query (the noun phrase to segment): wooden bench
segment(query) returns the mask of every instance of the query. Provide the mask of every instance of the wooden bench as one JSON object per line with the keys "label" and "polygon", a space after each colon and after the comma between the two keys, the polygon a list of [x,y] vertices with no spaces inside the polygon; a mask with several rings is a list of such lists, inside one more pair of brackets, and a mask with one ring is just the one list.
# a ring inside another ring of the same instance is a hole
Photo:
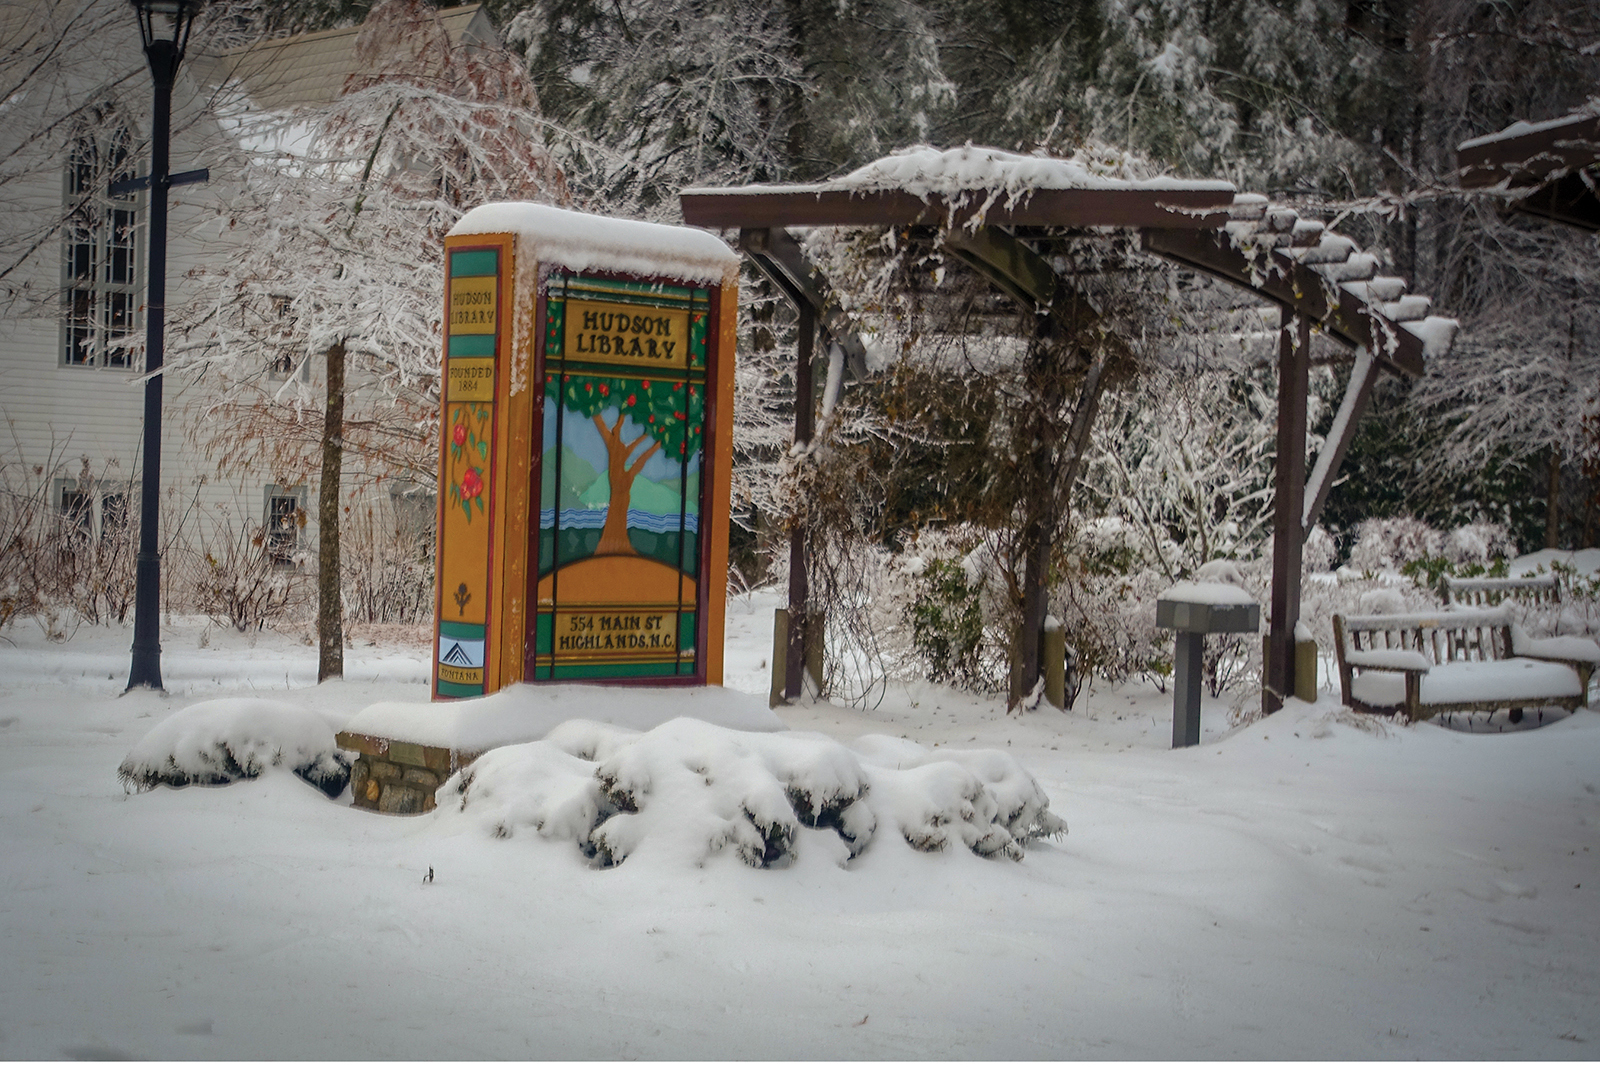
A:
{"label": "wooden bench", "polygon": [[1560,605],[1559,580],[1553,572],[1537,576],[1516,578],[1459,578],[1448,575],[1441,576],[1439,588],[1441,600],[1445,606],[1493,607],[1513,599],[1544,605]]}
{"label": "wooden bench", "polygon": [[1560,706],[1572,710],[1587,705],[1587,685],[1600,659],[1600,645],[1584,637],[1531,638],[1516,624],[1504,606],[1490,609],[1462,609],[1430,613],[1333,617],[1335,644],[1344,704],[1362,712],[1390,714],[1403,710],[1414,722],[1444,713],[1510,711],[1515,721],[1526,707]]}

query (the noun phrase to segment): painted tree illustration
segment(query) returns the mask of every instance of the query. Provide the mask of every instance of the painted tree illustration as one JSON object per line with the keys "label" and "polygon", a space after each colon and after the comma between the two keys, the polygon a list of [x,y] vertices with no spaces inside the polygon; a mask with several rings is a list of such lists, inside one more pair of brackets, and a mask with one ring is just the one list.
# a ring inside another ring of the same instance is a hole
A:
{"label": "painted tree illustration", "polygon": [[[565,407],[592,421],[606,448],[610,504],[595,555],[631,555],[637,552],[628,534],[627,517],[633,482],[658,450],[675,462],[686,463],[703,445],[704,388],[694,384],[668,379],[577,376],[566,378],[561,397]],[[645,431],[631,441],[623,440],[624,423],[631,420]],[[556,398],[556,377],[547,380],[546,398]],[[611,407],[616,409],[615,421],[608,422],[605,414]]]}

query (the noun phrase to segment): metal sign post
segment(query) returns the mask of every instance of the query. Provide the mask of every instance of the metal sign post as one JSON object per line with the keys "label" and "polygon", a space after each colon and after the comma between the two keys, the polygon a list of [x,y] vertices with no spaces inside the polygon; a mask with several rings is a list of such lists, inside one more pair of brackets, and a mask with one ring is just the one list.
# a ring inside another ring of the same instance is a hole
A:
{"label": "metal sign post", "polygon": [[1157,601],[1156,626],[1176,630],[1173,725],[1173,749],[1197,745],[1200,739],[1200,706],[1204,637],[1213,633],[1254,633],[1260,627],[1260,607],[1258,603],[1244,600],[1242,589],[1233,589],[1241,598],[1237,602],[1203,601],[1192,596],[1208,593],[1216,584],[1178,584]]}

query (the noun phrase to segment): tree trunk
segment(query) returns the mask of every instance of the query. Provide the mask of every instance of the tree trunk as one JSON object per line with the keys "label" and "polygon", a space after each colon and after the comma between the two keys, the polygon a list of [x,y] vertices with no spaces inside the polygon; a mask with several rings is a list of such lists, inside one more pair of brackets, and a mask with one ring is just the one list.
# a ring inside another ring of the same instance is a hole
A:
{"label": "tree trunk", "polygon": [[1011,690],[1008,699],[1008,710],[1013,710],[1027,698],[1042,676],[1040,653],[1040,643],[1048,607],[1048,578],[1053,546],[1047,525],[1041,521],[1031,525],[1032,538],[1025,542],[1022,594],[1021,616]]}
{"label": "tree trunk", "polygon": [[1545,548],[1550,549],[1559,549],[1559,508],[1561,461],[1559,450],[1552,448],[1548,459]]}
{"label": "tree trunk", "polygon": [[341,596],[339,512],[341,499],[342,443],[346,349],[342,339],[326,351],[327,394],[322,442],[322,465],[318,507],[319,540],[318,553],[318,591],[319,683],[333,677],[343,677],[343,638]]}
{"label": "tree trunk", "polygon": [[626,465],[627,458],[648,436],[642,436],[628,444],[623,444],[620,434],[624,419],[620,414],[615,428],[608,428],[597,414],[592,419],[607,449],[607,468],[609,492],[609,507],[595,555],[635,555],[637,551],[628,534],[627,518],[633,482],[645,464],[661,446],[656,442],[637,459],[631,467]]}

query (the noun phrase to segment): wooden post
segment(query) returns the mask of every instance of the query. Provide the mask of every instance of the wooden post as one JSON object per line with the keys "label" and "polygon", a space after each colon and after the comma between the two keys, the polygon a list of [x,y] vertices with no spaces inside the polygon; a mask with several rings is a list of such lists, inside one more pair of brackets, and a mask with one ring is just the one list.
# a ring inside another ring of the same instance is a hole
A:
{"label": "wooden post", "polygon": [[1041,637],[1040,659],[1045,681],[1045,698],[1048,703],[1061,710],[1066,710],[1066,682],[1065,659],[1066,636],[1064,627],[1057,621],[1047,619]]}
{"label": "wooden post", "polygon": [[1293,308],[1283,306],[1280,332],[1273,569],[1273,578],[1262,696],[1264,713],[1276,712],[1295,691],[1295,628],[1299,621],[1303,542],[1305,530],[1303,526],[1310,322],[1304,315],[1297,319]]}
{"label": "wooden post", "polygon": [[[806,657],[806,643],[808,631],[809,590],[804,529],[802,523],[794,522],[790,528],[790,562],[788,596],[789,617],[784,690],[785,699],[793,701],[802,694]],[[802,299],[797,304],[799,319],[795,383],[795,443],[807,446],[812,439],[814,403],[812,355],[815,335],[816,311],[808,302]]]}
{"label": "wooden post", "polygon": [[789,615],[786,609],[774,609],[773,649],[770,680],[769,707],[776,707],[785,702],[785,689],[787,670]]}

